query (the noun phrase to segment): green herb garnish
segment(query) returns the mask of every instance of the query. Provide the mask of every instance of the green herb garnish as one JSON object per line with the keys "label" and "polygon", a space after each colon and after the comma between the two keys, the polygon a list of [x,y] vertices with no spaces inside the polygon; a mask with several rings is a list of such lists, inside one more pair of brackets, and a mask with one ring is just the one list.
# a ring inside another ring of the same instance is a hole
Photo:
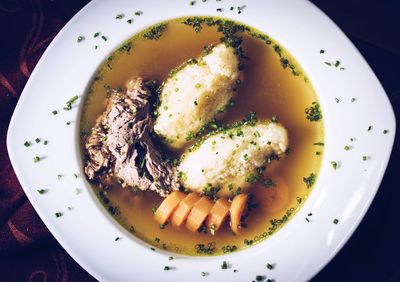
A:
{"label": "green herb garnish", "polygon": [[339,220],[335,218],[333,221],[334,224],[338,224],[339,222]]}
{"label": "green herb garnish", "polygon": [[39,189],[36,191],[40,194],[44,194],[47,193],[48,190],[46,189]]}
{"label": "green herb garnish", "polygon": [[222,266],[221,264],[221,269],[228,269],[228,265],[226,261],[223,261]]}
{"label": "green herb garnish", "polygon": [[36,163],[40,161],[42,159],[38,156],[35,156],[33,159],[34,163]]}
{"label": "green herb garnish", "polygon": [[167,27],[167,25],[165,24],[160,24],[156,26],[150,29],[150,30],[143,34],[143,37],[148,40],[158,40],[163,34]]}
{"label": "green herb garnish", "polygon": [[68,111],[69,110],[73,109],[72,108],[72,104],[80,97],[77,95],[73,97],[67,101],[63,109]]}
{"label": "green herb garnish", "polygon": [[308,189],[309,188],[313,186],[315,182],[316,178],[316,174],[312,173],[307,177],[303,177],[303,181],[306,185]]}
{"label": "green herb garnish", "polygon": [[83,41],[84,39],[85,41],[85,37],[83,36],[78,36],[77,41],[79,43]]}
{"label": "green herb garnish", "polygon": [[64,215],[63,214],[62,212],[56,212],[55,215],[56,218],[58,218]]}
{"label": "green herb garnish", "polygon": [[118,14],[117,16],[116,14],[116,19],[121,19],[126,15],[122,14]]}
{"label": "green herb garnish", "polygon": [[306,118],[312,122],[318,121],[322,119],[322,114],[319,103],[317,102],[312,102],[312,103],[311,107],[305,109],[306,117]]}
{"label": "green herb garnish", "polygon": [[24,144],[25,147],[30,147],[31,145],[32,144],[28,141],[25,141]]}

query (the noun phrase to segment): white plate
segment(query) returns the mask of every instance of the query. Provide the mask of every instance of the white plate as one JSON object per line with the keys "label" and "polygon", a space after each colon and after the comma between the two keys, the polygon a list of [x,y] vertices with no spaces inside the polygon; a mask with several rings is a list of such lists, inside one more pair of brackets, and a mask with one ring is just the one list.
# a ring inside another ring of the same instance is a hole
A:
{"label": "white plate", "polygon": [[[188,1],[143,1],[97,1],[90,3],[69,22],[52,42],[33,72],[20,98],[9,127],[7,144],[12,164],[27,196],[50,231],[75,260],[97,279],[108,281],[142,280],[185,281],[251,281],[258,275],[266,275],[279,281],[307,281],[327,264],[346,242],[360,222],[375,195],[389,160],[395,134],[395,121],[393,111],[383,88],[361,55],[332,21],[307,1],[246,1],[246,6],[241,14],[228,8],[237,4],[231,1],[198,1],[191,7]],[[169,254],[161,251],[151,251],[148,246],[125,231],[105,212],[82,175],[78,139],[79,105],[67,112],[61,109],[70,96],[83,94],[95,71],[103,60],[119,44],[147,26],[166,19],[189,15],[213,15],[231,18],[255,27],[271,36],[292,53],[306,71],[318,94],[323,109],[326,135],[324,159],[318,180],[310,197],[295,217],[275,235],[254,247],[230,255],[204,258],[177,256],[172,261],[168,261]],[[41,143],[25,148],[23,143],[37,137],[49,140],[47,147]],[[342,71],[323,63],[340,59],[346,69]],[[128,25],[125,20],[116,20],[115,16],[121,13],[134,17],[134,24]],[[348,152],[343,149],[351,137],[355,137],[354,149]],[[107,42],[92,36],[97,30],[108,36]],[[224,259],[233,266],[228,271],[219,267]],[[333,170],[331,160],[340,161],[339,169]],[[312,222],[306,223],[305,218],[309,211],[313,213]],[[277,264],[273,271],[266,268],[267,262]],[[45,157],[39,163],[33,163],[33,156]],[[83,34],[87,39],[78,44],[76,38]],[[42,188],[50,190],[41,196],[36,190]],[[175,270],[163,271],[165,265],[174,266]],[[142,16],[132,16],[137,10],[144,11]],[[75,195],[75,188],[83,189],[80,195]],[[63,216],[56,219],[55,212],[63,212]],[[61,110],[58,115],[52,116],[52,110]],[[341,97],[341,103],[335,103],[335,97]],[[340,219],[339,224],[333,224],[333,218]],[[206,277],[201,276],[202,271],[211,273]],[[323,56],[319,53],[320,48],[327,51]],[[64,174],[63,178],[57,180],[57,174]],[[224,12],[217,12],[216,8],[223,8]],[[363,162],[363,155],[371,157]],[[80,173],[76,180],[72,173]],[[66,121],[74,121],[67,127]],[[118,241],[113,241],[117,236],[122,238]],[[96,51],[93,45],[100,45]],[[240,270],[234,274],[233,268]],[[357,101],[351,102],[353,96]]]}

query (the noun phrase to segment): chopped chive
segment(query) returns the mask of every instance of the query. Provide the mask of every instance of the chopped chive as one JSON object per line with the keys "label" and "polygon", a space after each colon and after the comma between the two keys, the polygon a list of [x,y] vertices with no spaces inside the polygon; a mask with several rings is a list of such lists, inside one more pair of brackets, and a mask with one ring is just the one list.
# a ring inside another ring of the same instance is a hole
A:
{"label": "chopped chive", "polygon": [[324,146],[324,143],[322,142],[315,142],[317,143],[313,143],[313,145],[318,146]]}
{"label": "chopped chive", "polygon": [[369,157],[368,156],[364,156],[362,157],[363,161],[365,161],[369,159]]}
{"label": "chopped chive", "polygon": [[336,103],[339,103],[340,102],[340,98],[335,97],[334,100],[335,98]]}
{"label": "chopped chive", "polygon": [[155,248],[151,247],[150,250],[155,251]]}
{"label": "chopped chive", "polygon": [[62,212],[56,212],[55,215],[56,218],[58,218],[64,215],[63,214]]}
{"label": "chopped chive", "polygon": [[164,270],[167,271],[171,269],[169,266],[164,266]]}
{"label": "chopped chive", "polygon": [[312,216],[314,214],[310,213],[306,216]]}
{"label": "chopped chive", "polygon": [[275,267],[273,265],[268,263],[267,266],[268,269],[271,270]]}
{"label": "chopped chive", "polygon": [[344,150],[348,151],[352,149],[352,147],[347,145],[344,147]]}
{"label": "chopped chive", "polygon": [[306,216],[305,220],[308,222],[310,222],[310,221]]}
{"label": "chopped chive", "polygon": [[356,98],[352,97],[354,98],[351,98],[351,101],[352,103],[356,101]]}
{"label": "chopped chive", "polygon": [[216,11],[221,12],[224,10],[221,8],[217,8]]}
{"label": "chopped chive", "polygon": [[80,194],[82,190],[80,188],[76,188],[75,190],[75,194],[78,195]]}
{"label": "chopped chive", "polygon": [[57,110],[53,110],[52,113],[53,115],[57,115],[58,113],[58,111]]}
{"label": "chopped chive", "polygon": [[48,140],[44,140],[43,144],[46,145],[48,145],[49,141]]}
{"label": "chopped chive", "polygon": [[201,274],[204,278],[204,276],[208,276],[210,274],[207,272],[201,272]]}
{"label": "chopped chive", "polygon": [[85,38],[84,36],[78,36],[77,41],[78,43],[82,42]]}
{"label": "chopped chive", "polygon": [[190,6],[194,6],[196,2],[197,1],[190,1],[189,4]]}
{"label": "chopped chive", "polygon": [[36,138],[35,141],[36,143],[40,143],[41,139],[40,138]]}
{"label": "chopped chive", "polygon": [[133,20],[134,19],[128,19],[127,22],[128,24],[132,24]]}
{"label": "chopped chive", "polygon": [[221,264],[221,269],[228,269],[228,265],[226,261],[223,261],[222,266]]}
{"label": "chopped chive", "polygon": [[40,161],[42,159],[38,156],[35,156],[33,159],[34,163],[36,163]]}
{"label": "chopped chive", "polygon": [[76,180],[78,178],[78,174],[76,173],[73,174],[73,175]]}
{"label": "chopped chive", "polygon": [[134,14],[134,15],[139,16],[143,14],[143,12],[141,11],[136,11]]}
{"label": "chopped chive", "polygon": [[67,111],[72,109],[72,105],[79,97],[80,96],[76,95],[74,96],[67,101],[63,109]]}
{"label": "chopped chive", "polygon": [[263,281],[267,278],[265,276],[261,275],[256,275],[256,276],[255,280],[259,282],[262,281]]}
{"label": "chopped chive", "polygon": [[46,189],[39,189],[36,191],[40,194],[44,194],[47,193],[48,190]]}
{"label": "chopped chive", "polygon": [[338,165],[336,161],[331,161],[331,164],[334,170],[336,170]]}
{"label": "chopped chive", "polygon": [[278,119],[276,115],[273,115],[271,119],[271,121],[275,123],[278,122]]}
{"label": "chopped chive", "polygon": [[370,125],[367,130],[367,131],[371,131],[372,130],[372,126]]}
{"label": "chopped chive", "polygon": [[118,14],[117,16],[116,14],[116,19],[122,19],[124,16],[124,14]]}
{"label": "chopped chive", "polygon": [[384,131],[383,129],[383,134],[387,134],[389,132],[386,128]]}
{"label": "chopped chive", "polygon": [[174,259],[171,255],[169,258],[169,260],[173,260]]}
{"label": "chopped chive", "polygon": [[70,125],[72,122],[71,121],[67,121],[66,124],[66,125]]}
{"label": "chopped chive", "polygon": [[320,55],[321,54],[325,53],[325,50],[321,49],[320,51]]}
{"label": "chopped chive", "polygon": [[108,39],[106,36],[102,35],[101,38],[105,41],[109,40]]}
{"label": "chopped chive", "polygon": [[335,218],[333,221],[334,224],[338,224],[339,222],[339,220]]}
{"label": "chopped chive", "polygon": [[28,141],[25,141],[24,144],[25,147],[30,147],[31,145],[32,144]]}
{"label": "chopped chive", "polygon": [[58,174],[57,177],[59,181],[63,176],[62,174]]}
{"label": "chopped chive", "polygon": [[94,33],[93,37],[96,38],[100,35],[100,32],[95,32],[97,33]]}

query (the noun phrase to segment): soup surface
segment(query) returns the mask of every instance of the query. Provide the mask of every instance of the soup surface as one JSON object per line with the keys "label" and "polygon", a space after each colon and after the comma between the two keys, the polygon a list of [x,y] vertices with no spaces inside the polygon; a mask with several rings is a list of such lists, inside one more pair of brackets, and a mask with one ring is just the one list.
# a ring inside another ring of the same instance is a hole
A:
{"label": "soup surface", "polygon": [[[244,80],[234,101],[234,106],[227,111],[221,122],[230,123],[242,120],[251,111],[255,112],[259,119],[276,119],[288,130],[290,151],[283,157],[267,166],[264,179],[282,178],[288,187],[288,191],[279,191],[279,186],[257,184],[250,190],[252,197],[249,215],[246,220],[246,224],[238,235],[233,235],[227,222],[215,235],[202,232],[192,232],[183,227],[178,229],[170,224],[160,226],[154,219],[154,209],[164,200],[158,194],[148,191],[143,192],[123,187],[117,183],[105,188],[92,184],[93,188],[106,208],[116,219],[122,225],[134,235],[154,246],[178,253],[193,255],[206,255],[227,253],[254,245],[273,234],[298,211],[310,193],[322,161],[324,136],[323,125],[319,110],[314,102],[318,102],[317,95],[297,61],[278,43],[256,30],[251,29],[239,33],[243,40],[242,46],[245,56]],[[188,18],[179,18],[151,27],[143,32],[135,35],[116,50],[103,64],[88,91],[82,114],[80,127],[83,133],[90,131],[98,117],[104,112],[108,89],[124,86],[130,78],[138,76],[161,83],[166,79],[170,71],[189,59],[199,57],[205,45],[219,43],[222,35],[216,26],[201,24],[201,31],[195,26],[182,23]],[[144,36],[147,32],[159,30],[155,37]],[[167,152],[178,158],[182,152]]]}

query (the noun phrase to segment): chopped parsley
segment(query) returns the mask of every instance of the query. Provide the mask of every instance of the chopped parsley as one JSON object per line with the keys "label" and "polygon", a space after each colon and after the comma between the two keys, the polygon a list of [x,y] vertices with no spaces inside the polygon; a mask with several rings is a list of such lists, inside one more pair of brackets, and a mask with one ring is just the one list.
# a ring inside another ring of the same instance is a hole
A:
{"label": "chopped parsley", "polygon": [[305,109],[306,117],[306,118],[312,122],[318,121],[322,119],[322,114],[319,103],[317,102],[312,102],[312,103],[311,107]]}
{"label": "chopped parsley", "polygon": [[160,24],[152,28],[148,31],[143,34],[143,37],[148,40],[157,40],[161,37],[165,30],[166,30],[167,26],[166,24]]}
{"label": "chopped parsley", "polygon": [[303,181],[306,185],[308,189],[309,188],[313,186],[315,182],[316,178],[316,174],[312,173],[307,177],[303,177]]}

